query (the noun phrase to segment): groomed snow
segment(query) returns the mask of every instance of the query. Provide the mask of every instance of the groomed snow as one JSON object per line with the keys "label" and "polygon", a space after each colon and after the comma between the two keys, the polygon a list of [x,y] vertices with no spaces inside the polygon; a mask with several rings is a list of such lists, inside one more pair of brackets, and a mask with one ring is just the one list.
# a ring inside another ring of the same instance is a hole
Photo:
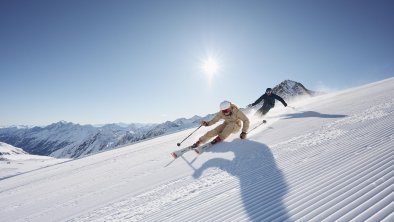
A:
{"label": "groomed snow", "polygon": [[[193,151],[174,161],[169,154],[181,140],[195,129],[188,130],[125,147],[23,174],[0,181],[0,221],[192,221],[384,221],[394,221],[394,97],[394,77],[386,80],[347,90],[289,103],[296,108],[283,108],[280,103],[267,117],[268,124],[258,128],[249,134],[248,140],[240,140],[237,135],[198,156]],[[198,132],[182,144],[190,145],[209,128],[201,128]]]}

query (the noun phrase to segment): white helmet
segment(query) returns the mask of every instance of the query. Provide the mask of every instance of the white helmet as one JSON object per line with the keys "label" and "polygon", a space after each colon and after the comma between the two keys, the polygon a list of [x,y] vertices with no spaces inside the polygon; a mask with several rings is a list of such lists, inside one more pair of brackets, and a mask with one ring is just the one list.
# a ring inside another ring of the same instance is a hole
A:
{"label": "white helmet", "polygon": [[230,108],[231,107],[231,103],[228,101],[224,101],[222,102],[221,102],[220,106],[220,110],[225,110]]}

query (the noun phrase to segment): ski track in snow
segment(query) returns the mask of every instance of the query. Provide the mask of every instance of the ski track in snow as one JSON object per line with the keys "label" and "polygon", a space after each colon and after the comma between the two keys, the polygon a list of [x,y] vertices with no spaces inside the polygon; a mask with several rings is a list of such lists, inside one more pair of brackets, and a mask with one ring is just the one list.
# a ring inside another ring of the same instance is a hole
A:
{"label": "ski track in snow", "polygon": [[[89,221],[312,221],[394,221],[394,98],[394,78],[388,80],[333,94],[320,96],[303,102],[296,111],[276,110],[268,117],[268,123],[251,133],[248,140],[241,140],[234,136],[229,141],[216,145],[198,157],[193,152],[189,152],[166,167],[162,167],[171,159],[169,154],[180,135],[186,135],[188,131],[154,140],[146,144],[139,144],[113,151],[88,158],[46,169],[40,174],[17,176],[0,182],[0,216],[8,221],[28,221],[59,220],[72,222]],[[22,196],[42,190],[55,193],[28,199]],[[191,138],[192,142],[204,132],[200,132]],[[29,208],[38,204],[42,204],[34,211]],[[63,209],[67,212],[62,215],[55,214]],[[70,193],[73,197],[65,198]]]}

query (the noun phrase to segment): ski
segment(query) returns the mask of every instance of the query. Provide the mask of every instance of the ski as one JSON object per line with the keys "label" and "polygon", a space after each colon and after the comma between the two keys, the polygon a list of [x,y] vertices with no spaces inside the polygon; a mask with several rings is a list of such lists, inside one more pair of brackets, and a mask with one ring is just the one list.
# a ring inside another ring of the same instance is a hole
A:
{"label": "ski", "polygon": [[175,159],[181,156],[185,153],[193,149],[192,146],[188,146],[188,147],[183,148],[175,151],[171,153],[172,157]]}
{"label": "ski", "polygon": [[216,144],[208,143],[206,144],[205,144],[194,149],[194,150],[197,154],[201,154],[210,147]]}
{"label": "ski", "polygon": [[171,156],[175,159],[181,156],[185,153],[191,150],[193,150],[198,154],[200,154],[206,150],[207,148],[212,146],[214,144],[208,143],[206,144],[205,144],[196,148],[192,148],[192,146],[189,146],[175,151],[171,153]]}

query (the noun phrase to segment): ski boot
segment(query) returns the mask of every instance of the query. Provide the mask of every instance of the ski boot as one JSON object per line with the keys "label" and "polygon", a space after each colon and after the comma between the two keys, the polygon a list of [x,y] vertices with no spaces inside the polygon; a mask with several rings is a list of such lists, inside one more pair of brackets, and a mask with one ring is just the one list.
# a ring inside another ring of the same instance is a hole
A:
{"label": "ski boot", "polygon": [[218,135],[215,139],[210,142],[212,145],[213,145],[222,141],[220,137]]}
{"label": "ski boot", "polygon": [[[210,146],[211,146],[218,143],[222,141],[218,135],[215,139],[210,142]],[[201,154],[203,152],[203,148],[204,149],[208,146],[202,146],[204,147],[199,147],[194,149],[197,154]]]}
{"label": "ski boot", "polygon": [[193,149],[197,148],[200,144],[202,142],[198,141],[191,146]]}

